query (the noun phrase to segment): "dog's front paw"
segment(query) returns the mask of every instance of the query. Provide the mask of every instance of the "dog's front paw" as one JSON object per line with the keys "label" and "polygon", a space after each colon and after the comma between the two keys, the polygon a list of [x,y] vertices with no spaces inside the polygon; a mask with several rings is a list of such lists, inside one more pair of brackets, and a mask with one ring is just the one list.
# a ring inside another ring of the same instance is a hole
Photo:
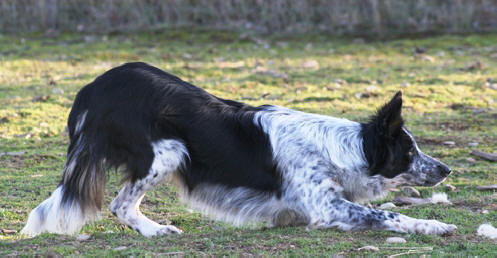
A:
{"label": "dog's front paw", "polygon": [[416,221],[413,226],[414,232],[417,233],[431,235],[452,235],[455,231],[457,228],[457,226],[450,224],[443,223],[436,220],[416,220]]}
{"label": "dog's front paw", "polygon": [[182,234],[183,232],[182,230],[174,226],[170,225],[165,225],[167,226],[160,226],[162,227],[158,230],[156,235],[174,234]]}
{"label": "dog's front paw", "polygon": [[450,224],[443,223],[436,220],[430,220],[418,219],[412,218],[404,215],[400,215],[394,220],[390,221],[391,223],[386,223],[388,230],[404,233],[413,233],[431,235],[450,235],[454,233],[457,228],[457,226]]}
{"label": "dog's front paw", "polygon": [[141,234],[146,237],[151,237],[165,235],[178,234],[182,234],[183,232],[182,230],[174,226],[170,225],[158,225],[160,226],[156,226],[147,228],[136,229]]}

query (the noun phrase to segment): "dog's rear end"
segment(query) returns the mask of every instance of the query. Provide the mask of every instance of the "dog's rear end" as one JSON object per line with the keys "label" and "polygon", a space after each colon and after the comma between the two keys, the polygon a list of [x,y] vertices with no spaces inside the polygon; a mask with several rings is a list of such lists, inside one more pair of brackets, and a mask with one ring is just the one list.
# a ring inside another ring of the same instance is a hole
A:
{"label": "dog's rear end", "polygon": [[30,214],[26,225],[21,232],[28,235],[35,235],[45,232],[68,234],[72,234],[76,232],[89,221],[97,217],[103,203],[105,177],[102,158],[93,154],[86,138],[82,131],[87,115],[87,94],[88,88],[84,89],[77,96],[70,115],[68,124],[70,139],[70,144],[61,182],[51,196],[34,209]]}
{"label": "dog's rear end", "polygon": [[104,195],[106,176],[104,172],[110,168],[118,168],[124,164],[125,180],[134,182],[146,176],[149,172],[154,156],[153,147],[150,143],[150,129],[143,123],[135,122],[144,120],[142,116],[142,111],[153,105],[149,102],[132,103],[132,99],[150,100],[152,94],[146,89],[140,88],[140,84],[135,81],[141,79],[132,71],[145,65],[137,63],[115,68],[105,73],[83,88],[77,95],[69,116],[68,123],[70,142],[67,154],[67,159],[63,172],[62,179],[53,194],[32,211],[29,216],[28,221],[21,233],[33,236],[45,232],[65,234],[71,234],[75,233],[88,222],[98,217],[104,201]]}

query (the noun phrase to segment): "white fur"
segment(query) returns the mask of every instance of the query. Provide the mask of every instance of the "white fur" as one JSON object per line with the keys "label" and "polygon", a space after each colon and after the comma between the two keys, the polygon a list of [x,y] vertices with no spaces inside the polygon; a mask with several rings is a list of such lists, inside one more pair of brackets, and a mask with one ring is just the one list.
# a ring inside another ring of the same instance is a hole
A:
{"label": "white fur", "polygon": [[334,187],[338,192],[342,192],[348,200],[356,202],[363,202],[384,197],[388,192],[390,186],[386,184],[382,176],[369,176],[368,166],[363,149],[363,141],[361,133],[361,124],[345,119],[306,113],[272,105],[265,111],[256,114],[254,121],[260,124],[269,137],[275,158],[284,175],[284,179],[291,189],[292,185],[305,185],[313,190],[318,189],[308,184],[309,178],[313,173],[311,168],[321,167],[318,177],[331,178],[334,182]]}
{"label": "white fur", "polygon": [[80,133],[83,126],[85,122],[88,111],[89,110],[85,110],[83,113],[78,116],[78,120],[75,127],[75,134],[79,134]]}
{"label": "white fur", "polygon": [[75,234],[89,221],[97,217],[98,214],[88,214],[84,216],[78,204],[75,202],[61,207],[61,201],[63,188],[60,185],[52,194],[50,197],[43,202],[30,213],[28,220],[25,226],[20,233],[31,236],[35,236],[43,232],[63,234]]}
{"label": "white fur", "polygon": [[309,147],[318,152],[334,164],[340,168],[353,170],[358,169],[363,170],[367,165],[362,146],[361,128],[360,124],[349,120],[320,115],[306,113],[281,107],[274,106],[270,108],[265,112],[258,112],[254,118],[256,123],[260,122],[263,129],[269,136],[274,155],[280,164],[284,166],[285,161],[289,161],[302,156],[303,148],[296,147],[295,144],[300,141],[306,144],[304,148]]}
{"label": "white fur", "polygon": [[129,183],[122,189],[117,197],[113,201],[110,206],[112,212],[118,217],[120,221],[141,233],[144,236],[148,237],[166,234],[179,233],[183,232],[179,229],[170,225],[161,225],[151,220],[140,212],[139,206],[146,192],[162,181],[162,180],[176,171],[183,165],[188,154],[187,150],[183,143],[175,140],[160,140],[152,144],[154,155],[154,159],[148,175],[144,178],[133,183]]}
{"label": "white fur", "polygon": [[144,196],[143,193],[137,197],[131,194],[130,194],[129,190],[133,188],[133,186],[125,186],[120,192],[117,198],[113,201],[111,205],[111,209],[116,215],[120,221],[136,230],[141,234],[146,237],[150,237],[159,235],[175,233],[183,233],[180,229],[170,225],[161,225],[151,220],[141,213],[139,206]]}
{"label": "white fur", "polygon": [[78,116],[78,119],[75,127],[75,131],[74,133],[75,135],[79,135],[77,139],[76,143],[73,149],[69,155],[68,154],[68,159],[66,162],[65,168],[64,175],[65,180],[69,179],[74,171],[79,156],[83,150],[85,142],[84,141],[84,134],[80,132],[86,120],[86,115],[87,117],[88,110],[85,110],[83,113]]}
{"label": "white fur", "polygon": [[430,199],[431,202],[435,204],[441,203],[448,204],[452,204],[448,199],[448,197],[446,193],[433,193],[431,198]]}
{"label": "white fur", "polygon": [[[76,200],[70,201],[63,205],[61,203],[64,191],[64,186],[59,186],[51,195],[51,196],[35,208],[30,214],[27,222],[21,233],[26,234],[30,236],[34,236],[44,232],[64,234],[72,234],[76,233],[88,222],[99,217],[99,211],[88,209],[83,212],[79,204]],[[67,160],[63,175],[65,181],[70,178],[76,166],[78,157],[82,153],[84,146],[83,134],[80,134],[76,143]],[[94,173],[95,164],[79,164],[81,165],[92,166],[82,171],[85,173]],[[78,122],[78,130],[81,128],[86,116],[86,111]],[[90,181],[85,183],[92,184],[97,182]]]}
{"label": "white fur", "polygon": [[481,236],[487,237],[491,239],[497,239],[497,228],[494,227],[490,224],[481,224],[478,228],[477,230],[477,234]]}
{"label": "white fur", "polygon": [[450,234],[458,228],[452,224],[448,224],[434,220],[417,219],[413,218],[403,215],[399,215],[398,220],[386,221],[388,231],[389,230],[394,231],[402,233],[414,233],[431,235],[435,235]]}
{"label": "white fur", "polygon": [[218,185],[203,184],[196,186],[193,192],[188,192],[184,186],[181,198],[187,205],[215,219],[231,223],[236,226],[255,223],[264,221],[269,222],[279,212],[285,209],[290,209],[295,210],[296,208],[282,200],[278,200],[273,194],[265,194],[258,191],[243,187],[239,187],[230,189],[226,187]]}
{"label": "white fur", "polygon": [[[254,121],[260,125],[269,137],[275,159],[283,174],[285,182],[290,186],[306,184],[311,190],[316,189],[307,183],[310,176],[318,174],[317,177],[331,177],[334,182],[334,187],[343,192],[349,200],[359,202],[384,197],[388,190],[383,183],[384,178],[380,176],[369,177],[367,168],[368,164],[364,155],[361,131],[361,124],[349,120],[320,115],[306,113],[272,105],[266,111],[255,114]],[[314,173],[311,169],[317,167],[320,172]]]}
{"label": "white fur", "polygon": [[64,181],[69,180],[71,177],[77,164],[77,160],[80,155],[83,151],[85,146],[84,137],[83,133],[79,134],[78,138],[74,147],[68,155],[63,174]]}

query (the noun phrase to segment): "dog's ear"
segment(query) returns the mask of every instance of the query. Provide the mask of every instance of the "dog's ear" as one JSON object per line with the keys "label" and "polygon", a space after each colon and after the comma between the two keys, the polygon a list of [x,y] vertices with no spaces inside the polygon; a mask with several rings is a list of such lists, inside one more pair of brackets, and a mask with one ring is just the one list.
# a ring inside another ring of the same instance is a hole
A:
{"label": "dog's ear", "polygon": [[404,123],[401,115],[402,105],[402,92],[400,91],[395,94],[395,95],[390,101],[378,110],[377,115],[373,118],[373,122],[375,123],[377,128],[382,135],[390,138],[394,138],[399,135],[400,132]]}

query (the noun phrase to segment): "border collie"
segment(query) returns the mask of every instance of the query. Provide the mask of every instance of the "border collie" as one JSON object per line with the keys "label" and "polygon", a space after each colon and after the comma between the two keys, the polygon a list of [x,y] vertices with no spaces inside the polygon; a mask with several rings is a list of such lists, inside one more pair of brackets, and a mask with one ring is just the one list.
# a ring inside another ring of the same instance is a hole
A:
{"label": "border collie", "polygon": [[434,220],[415,219],[398,213],[367,208],[356,203],[382,197],[391,188],[404,185],[433,186],[443,181],[451,171],[446,165],[423,153],[418,147],[412,135],[405,127],[401,116],[402,96],[400,91],[365,124],[338,118],[301,112],[281,107],[268,105],[254,107],[241,103],[216,97],[199,88],[161,70],[144,63],[128,63],[108,71],[83,88],[76,96],[68,121],[70,143],[61,182],[51,196],[32,211],[22,232],[32,236],[45,232],[74,234],[90,220],[97,218],[104,202],[104,190],[107,169],[115,168],[124,173],[125,185],[110,205],[110,210],[120,221],[146,237],[183,232],[175,226],[158,224],[141,214],[139,206],[146,192],[168,177],[180,186],[182,199],[201,212],[238,225],[246,223],[265,222],[273,226],[304,225],[309,228],[338,228],[342,230],[375,229],[399,232],[443,235],[452,233],[457,227]]}

